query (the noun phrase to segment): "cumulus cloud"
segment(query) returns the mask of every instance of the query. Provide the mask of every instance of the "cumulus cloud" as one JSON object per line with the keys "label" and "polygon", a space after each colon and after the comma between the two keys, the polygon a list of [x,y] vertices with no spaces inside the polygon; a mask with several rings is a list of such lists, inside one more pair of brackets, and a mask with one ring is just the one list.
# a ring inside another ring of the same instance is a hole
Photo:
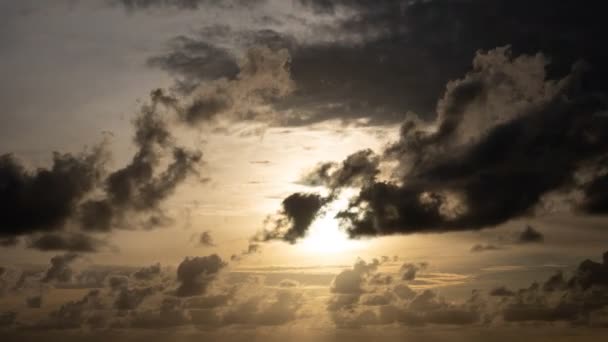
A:
{"label": "cumulus cloud", "polygon": [[196,10],[203,7],[207,8],[212,7],[231,7],[236,5],[247,6],[254,6],[258,3],[262,3],[264,0],[245,1],[239,0],[217,1],[219,0],[108,0],[111,4],[124,6],[129,11],[153,9],[156,8],[161,8],[185,10]]}
{"label": "cumulus cloud", "polygon": [[210,232],[208,231],[204,231],[206,232],[201,233],[199,237],[199,245],[207,247],[214,247],[215,245],[214,241]]}
{"label": "cumulus cloud", "polygon": [[[127,225],[129,214],[146,215],[151,217],[150,223],[159,222],[158,217],[165,217],[159,207],[189,175],[197,173],[196,167],[201,161],[201,152],[189,150],[176,144],[167,121],[160,113],[161,102],[153,96],[151,102],[143,105],[140,113],[133,122],[135,129],[134,141],[137,151],[129,164],[124,167],[109,173],[105,170],[109,154],[104,143],[78,155],[54,153],[52,167],[28,170],[10,154],[0,156],[0,195],[3,207],[7,209],[0,214],[2,240],[16,244],[19,236],[28,236],[27,247],[45,251],[62,250],[81,252],[93,252],[105,246],[104,242],[90,234],[109,231],[113,228]],[[168,161],[163,169],[163,160]]]}
{"label": "cumulus cloud", "polygon": [[283,240],[293,244],[299,239],[305,236],[310,225],[319,214],[327,199],[317,194],[307,193],[294,193],[283,200],[282,205],[282,210],[274,217],[268,217],[267,222],[271,225],[270,229],[265,229],[254,237],[255,241]]}
{"label": "cumulus cloud", "polygon": [[215,278],[220,270],[224,268],[226,264],[218,255],[214,254],[208,256],[200,257],[187,258],[182,261],[178,267],[177,272],[177,279],[179,282],[179,286],[176,291],[176,295],[180,297],[188,297],[203,294],[208,286]]}
{"label": "cumulus cloud", "polygon": [[[194,78],[189,86],[187,81],[181,81],[182,93],[169,93],[158,88],[154,93],[155,98],[171,108],[184,124],[196,126],[207,124],[222,124],[243,121],[259,121],[269,123],[276,123],[283,119],[275,111],[268,108],[268,104],[286,96],[294,91],[295,86],[290,74],[290,53],[284,49],[272,49],[266,46],[253,46],[247,50],[238,62],[238,72],[234,76],[230,70],[223,70],[224,77],[213,78],[206,68],[211,67],[217,72],[223,72],[211,64],[220,63],[230,58],[216,51],[206,57],[213,60],[208,62],[190,61],[186,63],[198,73],[206,73],[211,80],[205,81],[197,74],[186,73],[188,79]],[[171,69],[182,72],[182,67],[177,65],[166,66]],[[205,43],[190,41],[189,45],[209,45]],[[158,57],[155,61],[159,58],[169,61],[170,57]],[[172,52],[185,55],[188,51]],[[211,45],[204,49],[211,50]]]}
{"label": "cumulus cloud", "polygon": [[104,154],[101,147],[78,155],[54,153],[52,166],[48,169],[42,168],[32,171],[25,168],[14,156],[7,154],[0,156],[0,204],[4,209],[0,215],[0,220],[2,224],[1,237],[6,238],[37,232],[49,232],[62,229],[65,223],[76,214],[79,202],[95,187],[100,177],[104,160]]}
{"label": "cumulus cloud", "polygon": [[305,175],[300,183],[311,186],[325,186],[333,190],[348,187],[360,187],[374,180],[379,171],[380,158],[372,151],[368,149],[362,150],[350,155],[340,164],[329,162],[320,164],[316,168]]}
{"label": "cumulus cloud", "polygon": [[51,265],[47,270],[41,280],[43,282],[68,282],[72,279],[73,271],[70,266],[80,255],[73,253],[68,253],[63,255],[59,255],[52,257],[50,261]]}
{"label": "cumulus cloud", "polygon": [[136,279],[141,280],[149,280],[154,279],[154,278],[159,276],[161,272],[161,267],[160,263],[156,263],[156,264],[146,267],[144,267],[140,269],[133,273],[133,277]]}
{"label": "cumulus cloud", "polygon": [[471,247],[470,251],[473,252],[477,253],[480,252],[493,251],[500,250],[503,248],[492,244],[476,244]]}
{"label": "cumulus cloud", "polygon": [[[450,82],[443,97],[437,104],[437,119],[427,124],[412,114],[402,126],[399,140],[383,152],[384,160],[398,163],[393,169],[394,179],[387,181],[371,181],[360,186],[360,192],[352,199],[348,208],[337,215],[351,237],[482,229],[496,226],[511,219],[533,214],[537,206],[544,198],[556,192],[579,193],[584,184],[577,183],[577,173],[594,165],[607,152],[608,144],[605,127],[608,123],[608,118],[600,113],[606,108],[599,98],[586,92],[579,86],[586,69],[577,63],[568,75],[560,79],[547,79],[546,68],[548,61],[543,54],[514,56],[508,46],[476,54],[473,63],[473,69],[461,79]],[[316,170],[314,179],[328,183],[330,163]],[[348,172],[349,163],[333,173]]]}
{"label": "cumulus cloud", "polygon": [[528,225],[529,226],[526,226],[525,230],[520,233],[518,237],[517,242],[522,243],[538,243],[543,242],[544,238],[544,235],[536,230],[532,227]]}
{"label": "cumulus cloud", "polygon": [[36,295],[38,296],[34,296],[26,298],[26,306],[29,308],[40,308],[42,305],[43,299],[41,295]]}
{"label": "cumulus cloud", "polygon": [[47,234],[29,237],[27,247],[37,249],[43,251],[61,251],[84,252],[93,252],[97,251],[107,243],[94,237],[80,233],[47,233]]}
{"label": "cumulus cloud", "polygon": [[402,280],[407,281],[412,281],[416,279],[416,276],[419,271],[424,269],[427,267],[427,263],[412,264],[414,263],[406,263],[402,265],[400,270],[402,275]]}
{"label": "cumulus cloud", "polygon": [[[169,125],[159,112],[162,102],[152,93],[151,103],[143,105],[140,115],[134,120],[135,131],[134,142],[138,149],[131,161],[128,165],[109,174],[104,181],[104,196],[88,200],[82,204],[80,214],[80,221],[84,230],[95,232],[109,231],[112,227],[124,225],[127,213],[150,213],[162,216],[158,211],[160,203],[170,196],[181,183],[191,174],[197,174],[196,166],[201,162],[201,151],[191,151],[176,145],[172,136]],[[168,154],[171,160],[162,170],[161,159]]]}
{"label": "cumulus cloud", "polygon": [[454,303],[446,301],[431,290],[426,290],[419,292],[413,290],[405,283],[415,278],[415,272],[421,265],[406,263],[401,271],[403,277],[396,282],[375,282],[379,264],[375,262],[367,264],[361,260],[351,269],[345,270],[338,274],[334,280],[332,288],[333,295],[327,303],[327,309],[331,319],[337,326],[354,328],[362,326],[397,323],[410,326],[418,326],[428,324],[468,325],[479,323],[483,313],[480,303],[476,300],[470,300],[465,303]]}

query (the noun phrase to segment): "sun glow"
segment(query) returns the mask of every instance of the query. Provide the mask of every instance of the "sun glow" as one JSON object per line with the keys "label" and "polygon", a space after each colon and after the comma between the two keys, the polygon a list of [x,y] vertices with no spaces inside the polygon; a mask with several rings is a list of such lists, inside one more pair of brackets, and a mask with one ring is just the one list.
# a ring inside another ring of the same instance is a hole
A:
{"label": "sun glow", "polygon": [[349,239],[348,235],[339,227],[339,221],[335,218],[336,214],[348,206],[348,199],[342,197],[331,203],[326,211],[313,222],[309,230],[308,234],[298,245],[302,250],[308,253],[321,254],[333,254],[360,249],[366,245],[363,241]]}

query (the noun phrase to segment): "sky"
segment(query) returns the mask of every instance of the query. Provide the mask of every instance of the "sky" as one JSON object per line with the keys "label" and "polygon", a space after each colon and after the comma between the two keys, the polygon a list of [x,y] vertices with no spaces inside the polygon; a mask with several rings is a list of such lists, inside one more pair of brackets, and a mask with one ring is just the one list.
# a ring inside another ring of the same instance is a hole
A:
{"label": "sky", "polygon": [[196,341],[492,341],[595,341],[608,336],[608,73],[602,1],[498,0],[20,0],[0,0],[0,339],[4,341]]}

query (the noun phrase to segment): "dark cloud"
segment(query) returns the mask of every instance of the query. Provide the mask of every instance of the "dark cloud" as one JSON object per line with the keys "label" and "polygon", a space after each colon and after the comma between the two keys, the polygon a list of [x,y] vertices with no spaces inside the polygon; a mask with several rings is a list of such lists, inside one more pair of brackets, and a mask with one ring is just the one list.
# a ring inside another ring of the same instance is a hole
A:
{"label": "dark cloud", "polygon": [[[302,0],[301,3],[316,12],[340,18],[337,25],[318,29],[327,34],[335,33],[359,37],[357,44],[338,42],[315,48],[319,51],[310,52],[310,65],[306,70],[311,80],[318,79],[316,88],[313,80],[308,85],[299,78],[298,54],[294,52],[294,78],[309,94],[308,101],[326,101],[330,103],[343,103],[347,109],[341,115],[346,118],[354,112],[361,116],[371,107],[366,114],[379,121],[398,121],[408,109],[425,115],[432,112],[435,100],[443,91],[447,81],[464,72],[469,66],[469,57],[480,49],[487,50],[510,43],[517,53],[534,53],[541,51],[550,56],[554,62],[551,73],[565,72],[578,59],[588,60],[597,71],[588,84],[589,87],[607,89],[603,81],[608,70],[604,62],[608,52],[605,46],[596,43],[602,36],[600,9],[604,6],[597,0],[583,7],[574,0],[563,1],[558,4],[549,0],[537,1],[532,5],[524,1],[499,0],[490,2],[481,0],[465,1],[452,1],[448,0],[404,2],[399,0],[378,2],[366,1],[346,1]],[[343,16],[344,9],[356,12],[351,16]],[[387,108],[386,112],[374,111],[373,108]],[[341,94],[339,88],[348,88]]]}
{"label": "dark cloud", "polygon": [[[81,205],[80,221],[84,230],[95,232],[109,231],[113,226],[119,226],[123,225],[127,213],[158,213],[160,204],[174,192],[177,187],[190,175],[197,173],[196,167],[201,161],[202,156],[200,151],[190,151],[180,146],[176,146],[168,124],[158,111],[164,103],[161,95],[154,91],[151,95],[151,103],[143,105],[140,115],[134,120],[135,131],[134,142],[138,149],[131,161],[128,165],[109,174],[104,181],[105,197],[86,201]],[[170,157],[169,163],[162,169],[161,161],[162,157]]]}
{"label": "dark cloud", "polygon": [[236,6],[251,7],[266,1],[264,0],[255,0],[251,1],[235,0],[108,0],[112,4],[124,6],[126,10],[130,11],[151,9],[158,8],[162,8],[186,10],[196,10],[200,8],[219,7],[232,7]]}
{"label": "dark cloud", "polygon": [[15,321],[17,317],[17,313],[13,311],[6,311],[0,313],[0,327],[4,327],[11,326]]}
{"label": "dark cloud", "polygon": [[415,264],[411,263],[404,263],[401,267],[400,269],[402,280],[407,281],[412,281],[416,279],[416,276],[419,271],[424,269],[428,266],[427,265],[426,263]]}
{"label": "dark cloud", "polygon": [[189,323],[190,321],[183,307],[183,302],[178,298],[164,298],[158,310],[154,310],[138,312],[131,322],[132,327],[154,329],[179,326]]}
{"label": "dark cloud", "polygon": [[314,169],[302,178],[301,183],[311,186],[325,186],[333,190],[346,187],[360,187],[374,180],[379,171],[380,158],[372,151],[368,149],[362,150],[350,155],[340,164],[329,162],[320,164]]}
{"label": "dark cloud", "polygon": [[49,267],[41,280],[43,282],[68,282],[72,279],[73,271],[70,266],[80,255],[73,253],[68,253],[63,255],[58,255],[51,258],[50,262],[51,266]]}
{"label": "dark cloud", "polygon": [[119,291],[117,296],[114,302],[113,307],[117,310],[132,310],[137,309],[142,302],[148,297],[155,293],[157,289],[153,287],[135,288],[131,288],[131,289],[123,287]]}
{"label": "dark cloud", "polygon": [[[196,167],[201,161],[201,152],[191,151],[176,145],[167,121],[158,112],[165,102],[158,94],[152,94],[150,103],[143,105],[141,113],[134,121],[136,154],[127,166],[110,173],[103,171],[109,155],[102,144],[79,155],[54,153],[51,168],[39,168],[33,171],[26,169],[11,155],[0,156],[0,205],[5,208],[0,215],[0,236],[3,241],[15,245],[18,236],[27,235],[28,247],[45,251],[60,250],[83,252],[93,252],[104,246],[104,242],[88,233],[107,232],[114,227],[124,227],[132,213],[151,216],[150,223],[160,222],[158,217],[163,217],[160,206],[189,175],[197,173]],[[161,161],[168,159],[168,164],[163,169]],[[82,231],[69,230],[73,224]]]}
{"label": "dark cloud", "polygon": [[34,296],[26,298],[26,304],[28,308],[40,308],[42,305],[42,296],[40,295],[36,296]]}
{"label": "dark cloud", "polygon": [[544,238],[544,235],[536,230],[532,227],[528,225],[529,226],[526,226],[525,230],[520,233],[517,239],[517,242],[522,243],[538,243],[543,242]]}
{"label": "dark cloud", "polygon": [[236,59],[229,51],[213,45],[209,43],[184,36],[180,36],[173,39],[170,43],[170,50],[166,55],[153,57],[148,60],[148,65],[158,67],[185,79],[179,81],[185,89],[193,89],[195,85],[206,80],[212,80],[222,78],[234,79],[240,70]]}
{"label": "dark cloud", "polygon": [[159,276],[161,272],[161,267],[160,263],[156,263],[156,264],[146,267],[144,267],[140,269],[133,273],[133,277],[136,279],[141,280],[149,280],[154,279],[154,278]]}
{"label": "dark cloud", "polygon": [[[255,120],[270,123],[286,120],[272,110],[255,108],[259,106],[266,106],[293,92],[294,86],[290,76],[290,53],[285,49],[272,49],[266,46],[251,46],[243,54],[238,63],[237,73],[219,69],[218,64],[232,63],[232,58],[220,53],[208,53],[207,61],[189,60],[177,65],[167,56],[155,57],[150,61],[166,60],[165,68],[180,76],[174,91],[154,90],[153,99],[171,109],[184,124],[197,126],[228,121],[250,121]],[[178,41],[188,41],[188,46],[205,46],[207,50],[219,50],[206,42],[180,37]],[[174,55],[193,54],[186,47],[168,53]],[[209,68],[213,69],[214,73],[209,72]],[[201,76],[208,74],[208,78]]]}
{"label": "dark cloud", "polygon": [[243,259],[244,257],[258,253],[260,253],[262,249],[260,244],[252,242],[250,242],[245,250],[241,251],[240,254],[235,254],[231,255],[231,260],[234,261],[239,261]]}
{"label": "dark cloud", "polygon": [[[269,29],[238,30],[227,24],[204,27],[199,34],[192,37],[178,37],[168,53],[155,59],[164,62],[155,64],[181,78],[200,82],[211,77],[234,77],[234,58],[226,54],[220,46],[235,44],[242,48],[261,46],[289,50],[291,76],[298,90],[274,103],[279,111],[299,113],[276,123],[284,125],[303,125],[330,119],[336,119],[351,122],[362,119],[373,124],[394,124],[402,121],[409,110],[418,113],[424,118],[432,118],[437,98],[444,92],[446,83],[470,69],[470,57],[480,50],[487,50],[510,44],[517,54],[545,53],[553,62],[548,73],[552,76],[567,73],[571,65],[579,59],[587,60],[597,71],[584,82],[585,89],[607,90],[603,81],[608,71],[604,63],[608,49],[598,42],[603,38],[601,11],[603,4],[598,0],[584,6],[573,0],[561,1],[558,5],[549,0],[538,1],[531,5],[522,0],[497,0],[490,3],[483,0],[459,1],[446,0],[432,1],[349,1],[301,0],[298,12],[287,19],[303,21],[314,35],[314,39],[295,38],[293,31],[281,30],[280,25],[272,25],[277,31]],[[318,22],[308,19],[320,14],[324,20]],[[285,19],[279,16],[271,18],[280,21]]]}
{"label": "dark cloud", "polygon": [[300,285],[297,281],[289,279],[284,279],[279,282],[279,287],[286,288],[292,288],[297,287]]}
{"label": "dark cloud", "polygon": [[86,326],[96,326],[99,322],[99,318],[95,312],[104,308],[101,298],[101,294],[99,290],[91,290],[79,300],[70,301],[62,305],[58,309],[51,312],[47,319],[36,323],[35,327],[39,329],[77,329]]}
{"label": "dark cloud", "polygon": [[208,231],[204,231],[206,232],[201,233],[199,237],[199,245],[207,247],[211,247],[215,246],[215,244],[210,232]]}
{"label": "dark cloud", "polygon": [[[574,174],[587,165],[593,165],[594,161],[608,151],[607,118],[597,114],[606,107],[597,97],[583,92],[577,86],[583,69],[576,65],[571,74],[559,81],[546,81],[544,75],[545,61],[542,55],[512,57],[508,49],[500,48],[486,53],[478,54],[474,62],[474,69],[462,79],[449,84],[444,97],[438,104],[438,117],[432,128],[414,119],[406,121],[402,128],[400,141],[387,149],[386,155],[401,162],[394,172],[402,178],[402,186],[392,182],[375,182],[363,187],[348,209],[337,216],[345,221],[350,236],[381,235],[399,233],[434,232],[475,229],[498,225],[516,217],[532,214],[536,206],[547,193],[559,191],[573,191],[577,188]],[[487,116],[492,108],[503,110],[499,116]],[[538,71],[533,74],[523,72],[526,68]]]}
{"label": "dark cloud", "polygon": [[94,252],[98,251],[100,247],[105,246],[105,242],[85,234],[79,233],[49,233],[43,235],[31,237],[27,243],[28,248],[32,248],[44,251],[61,251],[84,252]]}
{"label": "dark cloud", "polygon": [[571,277],[566,277],[561,271],[550,277],[541,285],[535,282],[526,288],[515,291],[511,291],[503,287],[494,290],[489,294],[504,298],[502,304],[499,308],[499,313],[506,322],[529,322],[533,321],[542,322],[566,321],[581,325],[592,325],[594,313],[604,311],[608,306],[608,252],[603,255],[603,261],[599,263],[591,260],[585,260],[580,264]]}
{"label": "dark cloud", "polygon": [[265,230],[254,238],[259,241],[278,240],[283,240],[293,244],[299,239],[304,237],[309,227],[319,213],[326,201],[326,199],[317,194],[303,193],[294,193],[283,200],[282,205],[282,209],[278,214],[276,218],[270,217],[267,220],[272,226],[270,230]]}
{"label": "dark cloud", "polygon": [[64,225],[76,212],[78,203],[90,191],[94,188],[101,174],[101,169],[104,159],[101,149],[93,149],[93,151],[76,156],[69,154],[54,153],[52,166],[48,169],[40,168],[34,171],[28,170],[23,166],[10,154],[0,155],[0,206],[4,208],[0,214],[1,229],[0,234],[3,238],[11,238],[15,236],[37,232],[53,231],[62,229]]}
{"label": "dark cloud", "polygon": [[503,297],[508,297],[516,295],[514,294],[516,293],[503,286],[502,287],[498,287],[494,289],[491,290],[489,294],[492,296]]}
{"label": "dark cloud", "polygon": [[9,236],[11,237],[4,237],[0,238],[0,247],[14,247],[19,244],[19,240],[18,238],[14,236]]}
{"label": "dark cloud", "polygon": [[470,250],[472,252],[478,252],[493,251],[500,250],[503,248],[501,247],[490,244],[476,244],[472,246]]}
{"label": "dark cloud", "polygon": [[178,267],[177,272],[177,279],[180,284],[176,291],[176,295],[180,297],[187,297],[199,295],[204,293],[207,287],[215,278],[220,270],[226,266],[226,264],[217,254],[212,254],[212,255],[201,257],[186,258]]}
{"label": "dark cloud", "polygon": [[113,291],[117,291],[128,287],[129,283],[129,278],[126,276],[119,275],[115,275],[108,278],[108,284],[109,288]]}

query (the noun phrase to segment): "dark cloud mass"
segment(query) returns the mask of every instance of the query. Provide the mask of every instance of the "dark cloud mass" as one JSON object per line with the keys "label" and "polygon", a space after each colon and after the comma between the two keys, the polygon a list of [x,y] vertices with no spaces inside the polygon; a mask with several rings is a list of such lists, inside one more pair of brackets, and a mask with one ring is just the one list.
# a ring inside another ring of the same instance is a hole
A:
{"label": "dark cloud mass", "polygon": [[146,267],[144,267],[133,273],[133,277],[139,280],[150,280],[160,275],[161,271],[161,267],[160,263],[156,263],[156,264]]}
{"label": "dark cloud mass", "polygon": [[[342,219],[349,234],[353,237],[401,233],[434,232],[476,229],[498,225],[516,217],[533,214],[535,207],[549,193],[574,193],[585,187],[574,175],[582,170],[598,168],[597,161],[608,152],[607,118],[603,113],[607,105],[601,96],[585,92],[580,86],[586,70],[582,64],[575,64],[570,74],[558,80],[547,80],[545,70],[547,62],[543,55],[513,57],[509,48],[498,48],[490,51],[478,53],[473,62],[473,69],[463,78],[449,83],[445,94],[437,106],[437,120],[427,124],[413,115],[402,125],[400,141],[385,149],[385,159],[399,162],[392,172],[399,181],[369,182],[363,185],[359,194],[352,200],[349,208],[337,216]],[[328,179],[326,167],[322,166],[316,173],[316,179]],[[574,205],[577,211],[582,205]]]}
{"label": "dark cloud mass", "polygon": [[88,252],[96,252],[100,247],[105,246],[104,242],[88,235],[80,233],[49,233],[39,236],[31,237],[28,243],[28,247],[43,251],[57,251]]}
{"label": "dark cloud mass", "polygon": [[[11,155],[0,156],[0,204],[4,209],[0,214],[0,235],[7,245],[16,245],[18,236],[29,235],[27,247],[45,251],[60,250],[83,252],[93,252],[105,245],[103,241],[87,233],[107,232],[116,227],[124,228],[129,223],[128,214],[142,214],[162,216],[160,206],[189,175],[197,173],[196,167],[201,161],[201,151],[192,151],[176,145],[168,123],[159,112],[163,102],[158,95],[152,94],[151,103],[143,105],[141,113],[133,122],[135,129],[134,142],[138,149],[128,166],[109,173],[104,172],[108,154],[103,144],[79,155],[54,153],[52,168],[39,168],[30,172]],[[83,231],[75,231],[69,227],[79,228]]]}
{"label": "dark cloud mass", "polygon": [[[446,83],[465,73],[470,68],[470,58],[479,50],[487,50],[510,44],[516,54],[533,54],[542,52],[553,60],[549,70],[550,77],[567,73],[571,65],[581,59],[587,60],[594,69],[594,75],[586,78],[583,87],[591,91],[607,89],[604,80],[608,72],[603,62],[608,55],[607,47],[596,43],[603,38],[602,13],[603,3],[594,0],[583,6],[573,0],[562,1],[558,4],[549,0],[536,1],[532,5],[523,0],[413,1],[392,0],[379,2],[367,1],[314,1],[299,1],[303,9],[311,9],[314,15],[334,19],[329,23],[314,25],[308,17],[297,18],[307,22],[316,35],[324,38],[319,41],[294,37],[292,33],[269,29],[237,30],[228,25],[203,28],[200,36],[186,38],[187,44],[174,46],[172,51],[158,58],[169,62],[158,65],[186,79],[197,78],[202,81],[219,70],[227,71],[221,76],[231,77],[231,58],[222,53],[212,58],[216,53],[196,52],[196,47],[201,46],[204,51],[215,51],[222,48],[208,46],[218,41],[224,43],[236,37],[247,46],[265,46],[288,49],[291,56],[291,75],[298,90],[276,102],[276,108],[300,113],[278,122],[288,125],[301,125],[331,119],[350,121],[364,119],[376,124],[398,123],[402,121],[409,110],[418,113],[424,118],[432,117],[437,98],[444,92]],[[179,56],[174,62],[170,60],[172,56]],[[214,65],[222,66],[210,71]]]}
{"label": "dark cloud mass", "polygon": [[203,294],[210,283],[217,275],[220,270],[226,266],[226,264],[217,254],[201,257],[186,258],[178,267],[177,272],[177,278],[180,284],[176,291],[176,295],[180,297],[188,297]]}
{"label": "dark cloud mass", "polygon": [[0,155],[0,205],[3,209],[0,213],[0,235],[8,237],[37,232],[60,230],[69,218],[75,215],[79,201],[90,191],[94,188],[101,175],[101,168],[103,161],[103,153],[99,148],[77,156],[57,153],[53,154],[53,165],[48,169],[42,168],[32,171],[28,170],[11,155]]}
{"label": "dark cloud mass", "polygon": [[[159,112],[160,108],[164,103],[162,98],[154,91],[151,96],[151,103],[143,106],[140,115],[134,120],[135,132],[134,141],[138,150],[128,165],[109,174],[104,182],[105,198],[92,199],[85,202],[81,205],[80,219],[83,229],[89,231],[108,231],[114,226],[123,226],[126,213],[158,213],[160,203],[172,194],[178,185],[182,183],[189,174],[196,174],[196,166],[200,163],[202,156],[200,151],[190,151],[180,146],[176,146],[168,125]],[[160,160],[168,155],[171,161],[163,168]]]}
{"label": "dark cloud mass", "polygon": [[249,1],[235,0],[109,0],[110,3],[122,5],[129,11],[150,9],[157,8],[163,8],[187,10],[195,10],[204,7],[231,7],[237,5],[242,5],[251,6],[264,1],[265,0],[253,0]]}
{"label": "dark cloud mass", "polygon": [[221,78],[234,79],[240,70],[236,59],[231,53],[224,49],[215,46],[209,43],[184,36],[173,38],[170,44],[170,51],[165,55],[157,56],[148,60],[149,65],[155,67],[159,67],[175,75],[183,77],[179,82],[186,90],[194,88],[197,83]]}
{"label": "dark cloud mass", "polygon": [[530,226],[526,226],[525,230],[519,234],[517,241],[520,243],[536,243],[543,242],[544,238],[543,234],[539,232],[532,227]]}
{"label": "dark cloud mass", "polygon": [[333,190],[346,187],[360,187],[374,180],[379,171],[380,158],[373,151],[368,149],[359,151],[349,156],[340,164],[329,162],[323,163],[319,165],[313,170],[304,176],[300,183],[312,186],[325,186]]}
{"label": "dark cloud mass", "polygon": [[72,279],[73,271],[70,265],[73,262],[80,256],[74,253],[68,253],[63,255],[59,255],[52,257],[50,261],[51,265],[46,272],[41,280],[43,282],[51,282],[55,281],[60,282],[68,282]]}
{"label": "dark cloud mass", "polygon": [[206,232],[201,233],[199,237],[199,245],[207,247],[214,247],[215,245],[214,241],[210,232],[208,231],[204,231]]}
{"label": "dark cloud mass", "polygon": [[276,218],[270,216],[267,220],[272,228],[262,231],[253,239],[257,241],[283,240],[294,244],[298,239],[304,237],[309,227],[314,220],[325,203],[326,199],[317,194],[303,193],[295,193],[284,199],[282,203],[282,209],[278,214]]}

